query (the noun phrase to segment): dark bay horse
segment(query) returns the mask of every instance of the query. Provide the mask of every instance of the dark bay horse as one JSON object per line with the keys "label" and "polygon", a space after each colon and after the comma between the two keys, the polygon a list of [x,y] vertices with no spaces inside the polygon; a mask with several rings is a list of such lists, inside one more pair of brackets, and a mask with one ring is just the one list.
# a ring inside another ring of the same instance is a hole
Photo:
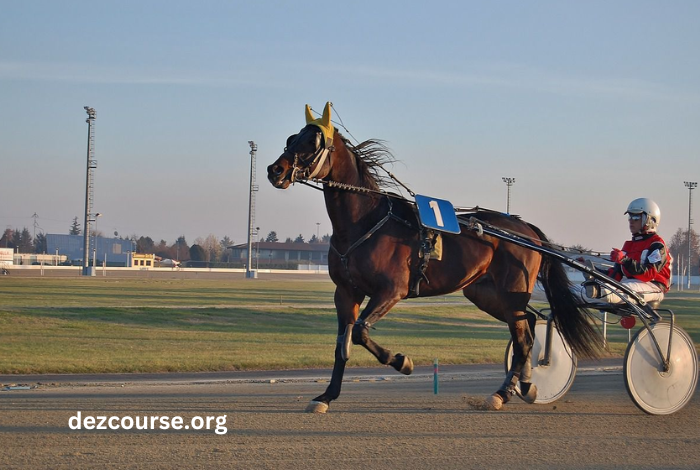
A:
{"label": "dark bay horse", "polygon": [[[462,289],[464,295],[480,309],[507,324],[513,340],[514,355],[511,368],[501,387],[485,401],[492,409],[500,409],[515,393],[520,380],[519,396],[531,404],[536,398],[536,387],[530,383],[530,361],[535,317],[525,311],[537,280],[543,285],[557,327],[574,352],[583,357],[596,357],[602,342],[598,333],[571,293],[567,276],[559,261],[499,239],[464,228],[459,234],[442,233],[442,257],[424,264],[425,237],[413,203],[383,190],[389,181],[377,168],[393,159],[380,142],[370,141],[354,146],[332,127],[329,108],[327,104],[323,117],[314,120],[307,106],[307,126],[288,139],[284,153],[267,169],[269,181],[277,188],[286,189],[293,183],[312,179],[322,184],[326,207],[333,229],[329,254],[329,273],[336,286],[334,300],[337,312],[338,327],[334,366],[330,383],[325,392],[311,401],[306,411],[326,412],[331,401],[339,397],[346,363],[350,354],[351,343],[363,346],[381,362],[407,375],[413,371],[413,362],[405,355],[391,353],[370,338],[369,328],[384,317],[397,302],[408,297],[444,295]],[[539,244],[548,240],[538,228],[515,217],[485,210],[471,215],[486,223],[530,237]],[[360,313],[360,307],[366,298],[370,299]]]}

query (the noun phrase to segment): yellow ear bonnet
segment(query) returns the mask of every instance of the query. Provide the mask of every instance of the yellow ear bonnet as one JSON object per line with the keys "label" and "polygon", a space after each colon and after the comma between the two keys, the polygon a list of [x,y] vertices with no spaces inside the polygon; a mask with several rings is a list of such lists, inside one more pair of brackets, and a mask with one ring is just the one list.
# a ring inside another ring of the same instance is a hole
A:
{"label": "yellow ear bonnet", "polygon": [[305,109],[306,123],[314,125],[320,128],[325,138],[326,142],[332,142],[334,134],[334,128],[331,122],[331,103],[327,102],[324,108],[322,117],[315,120],[308,104],[307,104]]}

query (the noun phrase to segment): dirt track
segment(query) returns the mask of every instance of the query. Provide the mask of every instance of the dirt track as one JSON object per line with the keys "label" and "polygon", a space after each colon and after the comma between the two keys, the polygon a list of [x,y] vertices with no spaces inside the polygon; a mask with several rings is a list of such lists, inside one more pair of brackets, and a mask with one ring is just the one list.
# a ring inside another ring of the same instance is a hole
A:
{"label": "dirt track", "polygon": [[[470,408],[468,397],[482,398],[499,386],[503,375],[499,366],[442,368],[439,395],[434,395],[430,369],[421,369],[416,376],[402,378],[388,370],[350,371],[340,399],[332,404],[328,415],[303,414],[307,401],[326,387],[307,372],[301,376],[270,373],[254,376],[215,376],[181,377],[182,381],[153,382],[150,377],[124,383],[121,376],[110,383],[52,386],[0,392],[0,468],[304,468],[334,469],[493,468],[699,468],[700,460],[700,404],[697,394],[686,408],[671,416],[649,416],[638,410],[627,395],[619,367],[606,371],[593,364],[581,367],[570,393],[552,405],[527,405],[516,399],[502,412],[488,412]],[[227,434],[204,430],[70,430],[67,421],[79,411],[85,416],[181,416],[187,421],[194,416],[226,415]]]}

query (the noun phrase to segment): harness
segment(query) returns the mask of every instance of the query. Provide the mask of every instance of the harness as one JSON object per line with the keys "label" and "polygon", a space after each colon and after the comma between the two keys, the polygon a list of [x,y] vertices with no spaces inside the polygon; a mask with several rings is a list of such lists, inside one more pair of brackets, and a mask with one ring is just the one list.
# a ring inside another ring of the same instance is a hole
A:
{"label": "harness", "polygon": [[[367,232],[352,244],[348,248],[343,254],[331,242],[330,247],[339,257],[344,268],[348,279],[353,287],[357,290],[357,286],[353,281],[349,267],[349,255],[356,249],[368,240],[390,220],[396,221],[409,228],[415,228],[411,222],[399,216],[393,212],[393,203],[391,197],[387,196],[388,210],[386,215],[379,221]],[[409,288],[409,297],[417,297],[419,294],[419,285],[422,280],[429,282],[425,274],[430,256],[431,249],[435,239],[436,235],[432,235],[431,231],[421,228],[421,243],[418,254],[419,262],[417,269]]]}
{"label": "harness", "polygon": [[421,242],[418,254],[419,262],[417,267],[416,274],[411,282],[408,296],[409,298],[418,297],[419,295],[420,282],[424,280],[429,284],[429,280],[425,274],[427,269],[431,254],[439,233],[421,226],[420,232],[421,238]]}
{"label": "harness", "polygon": [[293,168],[290,177],[292,183],[298,181],[302,182],[306,180],[313,179],[319,174],[326,160],[335,149],[332,143],[331,139],[329,139],[321,145],[321,141],[322,133],[317,133],[316,139],[317,139],[316,151],[306,159],[302,159],[295,153]]}

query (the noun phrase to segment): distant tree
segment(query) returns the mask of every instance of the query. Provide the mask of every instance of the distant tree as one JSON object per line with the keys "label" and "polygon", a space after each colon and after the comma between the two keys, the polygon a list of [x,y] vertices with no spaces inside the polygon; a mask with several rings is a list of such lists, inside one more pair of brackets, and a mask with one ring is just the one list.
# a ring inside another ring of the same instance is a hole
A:
{"label": "distant tree", "polygon": [[319,240],[315,234],[314,233],[310,239],[309,239],[308,243],[310,244],[314,244],[319,243]]}
{"label": "distant tree", "polygon": [[234,244],[234,241],[227,236],[224,236],[220,242],[220,244],[223,250],[225,250],[227,249]]}
{"label": "distant tree", "polygon": [[7,248],[14,248],[15,246],[13,242],[13,236],[14,234],[12,229],[7,228],[4,232],[2,238],[0,238],[0,246]]}
{"label": "distant tree", "polygon": [[12,233],[12,242],[15,248],[20,247],[21,245],[21,233],[18,229],[14,229]]}
{"label": "distant tree", "polygon": [[294,243],[305,243],[304,237],[303,237],[300,233],[294,241]]}
{"label": "distant tree", "polygon": [[170,248],[171,248],[172,259],[180,260],[181,261],[186,261],[190,259],[189,254],[189,247],[184,236],[180,236],[176,241]]}
{"label": "distant tree", "polygon": [[204,241],[204,238],[200,237],[196,237],[198,238],[195,238],[193,245],[202,245]]}
{"label": "distant tree", "polygon": [[74,217],[73,221],[69,230],[69,234],[72,235],[79,235],[82,233],[81,228],[81,226],[78,221],[78,216]]}
{"label": "distant tree", "polygon": [[289,237],[288,236],[285,240],[285,243],[293,243],[293,240]]}
{"label": "distant tree", "polygon": [[[668,248],[674,260],[674,267],[679,266],[685,269],[688,265],[688,230],[679,228],[669,242],[667,239]],[[691,271],[691,275],[696,275],[698,272],[698,265],[700,262],[700,239],[695,231],[691,228],[690,234],[691,256],[690,261]]]}
{"label": "distant tree", "polygon": [[270,231],[265,239],[266,242],[270,242],[275,243],[279,241],[277,235],[278,234],[274,231]]}
{"label": "distant tree", "polygon": [[220,241],[221,248],[222,250],[220,256],[220,261],[226,263],[231,263],[233,250],[230,247],[234,245],[234,241],[230,239],[231,238],[227,236],[223,236],[225,237]]}
{"label": "distant tree", "polygon": [[205,261],[215,262],[219,261],[221,252],[223,251],[220,243],[217,237],[213,234],[209,234],[204,240],[199,239],[195,240],[195,243],[199,244],[204,250],[206,254],[206,257]]}
{"label": "distant tree", "polygon": [[330,243],[331,237],[329,234],[325,234],[324,236],[323,234],[322,241],[324,243]]}
{"label": "distant tree", "polygon": [[34,252],[34,248],[33,239],[29,230],[25,227],[20,233],[17,229],[14,233],[19,236],[15,236],[15,246],[19,248],[20,253],[30,253]]}
{"label": "distant tree", "polygon": [[170,253],[170,247],[167,246],[167,242],[165,240],[161,239],[159,243],[155,246],[154,250],[154,254],[159,257],[166,259],[168,259],[172,258],[171,254]]}
{"label": "distant tree", "polygon": [[154,253],[155,249],[155,245],[153,240],[149,237],[145,237],[141,236],[136,241],[136,251],[139,253]]}
{"label": "distant tree", "polygon": [[193,261],[206,261],[206,254],[205,250],[199,245],[195,244],[190,247],[189,251],[190,259]]}
{"label": "distant tree", "polygon": [[44,233],[38,233],[34,240],[34,253],[39,253],[37,254],[46,253],[47,249],[47,244],[46,237]]}
{"label": "distant tree", "polygon": [[569,246],[568,249],[573,252],[582,254],[592,251],[588,248],[587,248],[580,244],[574,244],[576,245]]}

